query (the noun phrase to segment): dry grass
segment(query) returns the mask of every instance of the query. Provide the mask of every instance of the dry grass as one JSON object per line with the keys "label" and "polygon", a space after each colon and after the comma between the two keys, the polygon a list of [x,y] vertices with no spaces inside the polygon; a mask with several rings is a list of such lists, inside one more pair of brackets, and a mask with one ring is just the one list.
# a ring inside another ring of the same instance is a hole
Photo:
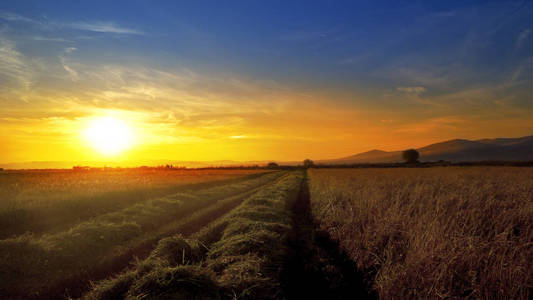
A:
{"label": "dry grass", "polygon": [[181,299],[283,299],[279,278],[285,249],[285,238],[291,227],[289,204],[294,200],[299,189],[303,174],[298,171],[286,175],[273,182],[264,185],[260,191],[249,196],[236,208],[189,238],[175,236],[161,239],[148,258],[138,262],[135,268],[110,279],[95,284],[92,291],[85,295],[85,299],[137,299],[141,298],[156,299],[164,298]]}
{"label": "dry grass", "polygon": [[59,230],[38,235],[27,234],[0,240],[0,296],[13,297],[22,295],[38,297],[39,293],[64,281],[73,278],[88,280],[95,269],[101,269],[114,258],[150,241],[164,229],[173,230],[169,225],[192,216],[197,211],[214,207],[225,209],[225,206],[216,205],[243,193],[246,194],[278,178],[282,173],[273,172],[244,176],[220,183],[207,183],[182,189],[178,192],[162,197],[156,197],[135,203],[120,209],[98,215],[84,221],[80,220],[72,226],[66,226]]}
{"label": "dry grass", "polygon": [[380,297],[385,299],[422,298],[477,298],[526,299],[531,296],[533,285],[533,168],[486,167],[451,168],[410,169],[327,169],[310,171],[310,189],[313,215],[323,229],[340,242],[341,246],[356,263],[359,268],[368,272]]}
{"label": "dry grass", "polygon": [[3,171],[0,175],[0,196],[2,208],[7,208],[10,204],[19,207],[26,207],[32,205],[46,206],[57,205],[57,202],[70,201],[74,198],[95,197],[110,192],[128,191],[142,188],[152,190],[172,186],[196,183],[214,180],[228,179],[264,171],[260,170],[196,170],[122,169],[114,170],[105,170],[78,171],[70,170],[41,170]]}
{"label": "dry grass", "polygon": [[35,234],[43,233],[55,230],[60,230],[81,220],[85,220],[102,214],[118,210],[148,199],[167,195],[192,188],[208,187],[223,184],[243,176],[258,173],[258,170],[163,170],[122,169],[124,170],[98,170],[84,171],[62,170],[8,171],[0,172],[0,238],[4,238],[30,231]]}

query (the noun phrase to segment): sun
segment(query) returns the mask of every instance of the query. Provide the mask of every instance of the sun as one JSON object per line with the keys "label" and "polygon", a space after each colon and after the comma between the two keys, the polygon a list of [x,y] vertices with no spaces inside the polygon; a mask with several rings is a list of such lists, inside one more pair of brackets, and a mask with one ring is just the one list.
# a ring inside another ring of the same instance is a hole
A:
{"label": "sun", "polygon": [[133,145],[133,133],[130,127],[122,120],[108,117],[104,117],[100,118],[96,118],[90,121],[88,126],[84,132],[84,136],[90,146],[100,153],[107,156],[114,156],[132,147]]}

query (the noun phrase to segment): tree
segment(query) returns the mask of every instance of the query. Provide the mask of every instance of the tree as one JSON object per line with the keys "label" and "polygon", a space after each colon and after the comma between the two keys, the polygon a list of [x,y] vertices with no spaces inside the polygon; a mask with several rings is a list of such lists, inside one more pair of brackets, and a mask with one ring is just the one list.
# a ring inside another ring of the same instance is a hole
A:
{"label": "tree", "polygon": [[271,162],[267,164],[267,167],[273,169],[275,169],[279,167],[279,166],[278,164],[274,162]]}
{"label": "tree", "polygon": [[313,161],[309,159],[305,159],[303,162],[303,163],[304,168],[308,168],[316,166],[315,165]]}
{"label": "tree", "polygon": [[420,156],[419,152],[417,150],[413,149],[409,149],[402,152],[402,157],[405,161],[407,163],[417,163]]}

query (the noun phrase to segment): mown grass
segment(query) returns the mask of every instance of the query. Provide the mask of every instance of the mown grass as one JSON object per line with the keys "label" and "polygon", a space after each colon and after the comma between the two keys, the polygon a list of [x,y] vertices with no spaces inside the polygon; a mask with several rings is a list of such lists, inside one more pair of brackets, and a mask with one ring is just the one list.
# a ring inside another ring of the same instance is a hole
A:
{"label": "mown grass", "polygon": [[69,229],[40,236],[26,235],[0,240],[0,294],[6,296],[38,296],[40,292],[67,278],[76,276],[82,278],[84,273],[90,274],[91,270],[132,247],[146,240],[151,241],[157,230],[180,218],[186,218],[196,210],[216,204],[219,200],[252,190],[280,177],[281,173],[267,173],[262,175],[233,181],[226,184],[202,189],[191,189],[168,196],[147,200],[116,211],[101,215],[80,223]]}
{"label": "mown grass", "polygon": [[475,298],[500,299],[527,299],[532,296],[533,282],[533,168],[483,167],[466,168],[394,169],[316,169],[310,171],[310,190],[313,215],[323,229],[336,239],[360,269],[366,271],[373,283],[373,287],[382,299]]}
{"label": "mown grass", "polygon": [[122,209],[135,203],[156,197],[160,197],[188,189],[208,188],[217,185],[226,184],[243,176],[250,175],[259,172],[251,170],[103,170],[81,171],[64,170],[24,171],[5,171],[0,173],[0,239],[22,234],[27,231],[38,234],[56,230],[62,230],[67,226],[106,213]]}
{"label": "mown grass", "polygon": [[140,298],[153,299],[169,298],[178,299],[283,299],[280,284],[280,274],[286,249],[285,238],[292,227],[288,205],[294,200],[299,189],[302,178],[302,172],[294,172],[266,186],[248,198],[234,210],[224,217],[214,222],[189,238],[174,236],[160,240],[157,246],[146,260],[139,261],[134,269],[107,280],[97,283],[91,292],[84,297],[87,299],[136,299]]}

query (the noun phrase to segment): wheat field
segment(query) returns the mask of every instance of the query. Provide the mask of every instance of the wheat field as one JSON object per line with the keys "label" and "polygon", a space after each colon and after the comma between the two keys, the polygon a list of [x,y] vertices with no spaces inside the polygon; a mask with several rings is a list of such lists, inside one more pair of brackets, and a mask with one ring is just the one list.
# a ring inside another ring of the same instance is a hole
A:
{"label": "wheat field", "polygon": [[368,284],[382,299],[461,298],[526,299],[531,296],[533,285],[533,168],[487,167],[455,168],[354,169],[314,169],[309,171],[312,213],[320,229],[327,231],[366,275]]}

